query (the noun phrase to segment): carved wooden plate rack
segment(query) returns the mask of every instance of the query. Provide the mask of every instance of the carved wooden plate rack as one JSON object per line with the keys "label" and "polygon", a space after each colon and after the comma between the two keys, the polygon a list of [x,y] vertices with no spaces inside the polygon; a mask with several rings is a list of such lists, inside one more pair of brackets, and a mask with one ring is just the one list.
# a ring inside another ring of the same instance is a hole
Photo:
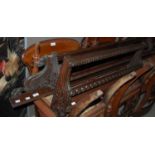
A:
{"label": "carved wooden plate rack", "polygon": [[[142,114],[146,111],[150,109],[153,104],[154,98],[153,91],[154,93],[155,75],[154,67],[155,63],[154,59],[155,49],[155,43],[153,38],[130,38],[129,40],[121,41],[121,43],[114,43],[92,47],[93,48],[80,49],[73,52],[60,54],[53,54],[45,58],[43,62],[47,62],[44,69],[40,72],[32,76],[28,79],[25,82],[26,93],[31,93],[39,89],[37,83],[40,82],[40,88],[46,90],[47,94],[42,97],[52,94],[51,104],[47,104],[48,101],[44,98],[39,97],[34,100],[37,110],[41,116],[137,116]],[[15,100],[14,96],[11,101]],[[47,74],[49,70],[51,74]]]}

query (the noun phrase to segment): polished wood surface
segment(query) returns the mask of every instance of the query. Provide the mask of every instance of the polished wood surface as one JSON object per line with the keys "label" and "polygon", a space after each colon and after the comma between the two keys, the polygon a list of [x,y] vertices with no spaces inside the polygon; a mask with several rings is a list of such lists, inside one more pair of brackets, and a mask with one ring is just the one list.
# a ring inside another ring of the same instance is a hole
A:
{"label": "polished wood surface", "polygon": [[68,53],[72,51],[76,50],[80,48],[80,43],[77,41],[73,39],[65,38],[59,38],[57,39],[52,39],[44,41],[42,41],[31,46],[27,49],[26,50],[22,56],[22,60],[25,65],[30,69],[30,68],[34,67],[35,63],[39,60],[39,58],[43,57],[43,56],[51,54],[53,52],[57,53],[59,55],[66,53]]}

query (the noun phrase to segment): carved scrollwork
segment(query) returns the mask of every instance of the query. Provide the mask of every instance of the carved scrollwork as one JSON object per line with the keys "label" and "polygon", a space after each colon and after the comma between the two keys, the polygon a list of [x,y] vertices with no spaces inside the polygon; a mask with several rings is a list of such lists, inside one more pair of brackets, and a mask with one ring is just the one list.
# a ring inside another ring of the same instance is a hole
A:
{"label": "carved scrollwork", "polygon": [[56,112],[58,116],[66,116],[67,113],[70,109],[71,98],[69,93],[70,91],[69,79],[70,79],[71,68],[67,58],[66,56],[64,59],[63,65],[61,67],[59,77],[56,83],[56,85],[52,101],[51,108]]}
{"label": "carved scrollwork", "polygon": [[122,100],[131,86],[136,82],[138,81],[140,77],[144,76],[144,74],[148,73],[152,68],[153,67],[148,64],[145,64],[143,67],[135,72],[133,72],[121,78],[115,83],[113,84],[107,92],[105,96],[104,101],[106,104],[105,116],[127,116],[132,115],[132,110],[134,105],[134,101],[137,105],[137,98],[132,96],[136,94],[138,98],[139,91],[133,93],[133,95],[131,91],[130,95],[128,93],[129,98],[125,101],[122,101]]}
{"label": "carved scrollwork", "polygon": [[145,79],[145,80],[142,86],[141,92],[141,96],[139,96],[139,99],[138,104],[133,111],[135,114],[140,113],[141,113],[150,107],[151,107],[155,100],[154,95],[155,95],[153,90],[155,85],[155,70],[153,70]]}

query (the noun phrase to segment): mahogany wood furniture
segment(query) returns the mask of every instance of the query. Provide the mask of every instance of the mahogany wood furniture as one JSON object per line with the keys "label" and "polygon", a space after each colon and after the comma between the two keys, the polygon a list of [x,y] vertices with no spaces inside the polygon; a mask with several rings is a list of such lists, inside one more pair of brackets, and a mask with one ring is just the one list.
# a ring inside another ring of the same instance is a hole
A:
{"label": "mahogany wood furniture", "polygon": [[73,51],[74,51],[80,48],[80,43],[77,41],[73,39],[65,38],[60,38],[56,39],[51,39],[43,41],[40,42],[31,46],[27,49],[26,50],[22,56],[23,63],[28,66],[27,67],[31,73],[33,69],[35,73],[37,63],[38,65],[38,60],[42,57],[46,55],[48,55],[54,52],[58,53],[59,55]]}
{"label": "mahogany wood furniture", "polygon": [[[31,94],[34,95],[38,90],[38,100],[32,99],[35,103],[39,115],[42,116],[139,116],[150,109],[154,102],[154,98],[155,72],[154,68],[155,64],[155,42],[154,38],[131,38],[128,40],[124,40],[120,42],[100,45],[89,48],[76,50],[75,52],[65,53],[61,55],[51,55],[43,61],[46,67],[42,71],[37,73],[28,79],[25,83],[25,88],[28,87],[29,91],[35,88],[33,92],[29,92],[29,98]],[[45,72],[49,71],[50,66],[55,66],[50,71],[52,75],[51,78],[45,77]],[[34,79],[43,86],[44,92],[41,92],[34,82]],[[48,96],[44,94],[45,90],[52,95],[48,99],[43,96],[40,100],[41,94]],[[14,101],[20,101],[17,97]],[[52,85],[48,86],[45,81]],[[54,76],[54,80],[51,80]],[[53,58],[53,60],[49,58]]]}

